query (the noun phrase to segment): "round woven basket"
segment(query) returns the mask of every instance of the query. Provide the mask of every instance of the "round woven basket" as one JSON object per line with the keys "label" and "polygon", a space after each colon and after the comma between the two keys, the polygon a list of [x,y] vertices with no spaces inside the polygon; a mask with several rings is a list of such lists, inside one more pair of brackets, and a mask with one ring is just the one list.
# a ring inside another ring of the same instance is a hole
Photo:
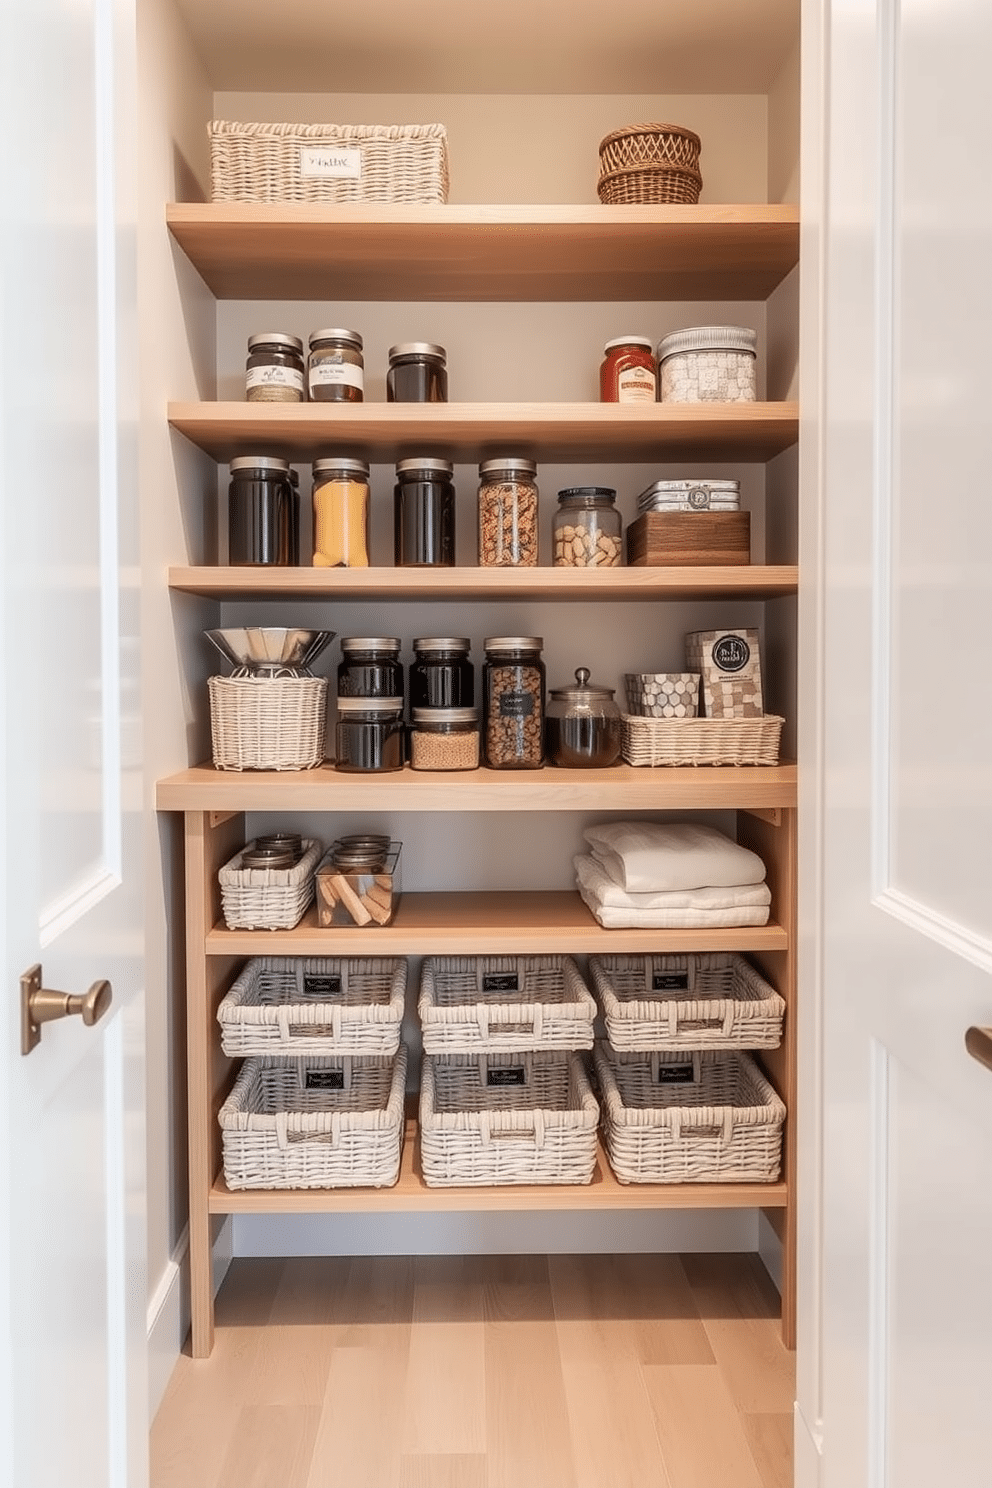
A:
{"label": "round woven basket", "polygon": [[667,165],[645,165],[626,169],[616,170],[600,176],[598,183],[598,192],[601,202],[610,205],[639,204],[697,204],[703,179],[697,170]]}
{"label": "round woven basket", "polygon": [[317,767],[323,761],[327,684],[326,678],[239,678],[213,676],[208,679],[214,767],[229,770],[297,770]]}
{"label": "round woven basket", "polygon": [[656,123],[647,123],[626,126],[614,131],[602,140],[599,147],[600,175],[644,165],[662,165],[675,166],[697,173],[701,141],[699,136],[682,126]]}

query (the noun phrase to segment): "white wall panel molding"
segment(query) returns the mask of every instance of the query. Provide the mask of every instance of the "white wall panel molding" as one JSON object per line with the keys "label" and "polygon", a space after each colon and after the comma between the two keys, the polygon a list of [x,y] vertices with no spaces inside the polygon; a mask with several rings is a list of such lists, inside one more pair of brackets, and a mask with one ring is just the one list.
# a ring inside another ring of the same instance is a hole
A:
{"label": "white wall panel molding", "polygon": [[888,1049],[873,1039],[870,1051],[869,1121],[870,1125],[868,1303],[868,1488],[888,1488],[890,1375],[891,1369],[890,1275],[892,1262],[891,1157],[892,1106],[894,1073]]}

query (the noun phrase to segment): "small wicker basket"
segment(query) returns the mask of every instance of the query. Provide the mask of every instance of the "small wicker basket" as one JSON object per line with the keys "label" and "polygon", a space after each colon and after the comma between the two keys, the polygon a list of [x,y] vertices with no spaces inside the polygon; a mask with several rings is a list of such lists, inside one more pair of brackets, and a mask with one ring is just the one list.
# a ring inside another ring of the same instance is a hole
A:
{"label": "small wicker basket", "polygon": [[449,184],[446,129],[439,123],[404,125],[357,125],[273,123],[246,123],[215,120],[209,124],[213,200],[264,203],[334,203],[339,202],[442,203],[447,200]]}
{"label": "small wicker basket", "polygon": [[397,1051],[404,1012],[407,966],[405,958],[339,958],[261,957],[250,960],[220,1003],[217,1014],[222,1032],[222,1048],[226,1054],[240,1057],[265,1054],[298,1055],[391,1055]]}
{"label": "small wicker basket", "polygon": [[215,676],[208,678],[213,760],[215,768],[229,770],[296,770],[314,768],[323,762],[326,719],[327,678],[300,677],[278,678],[251,676],[238,678]]}
{"label": "small wicker basket", "polygon": [[253,840],[219,870],[222,911],[228,929],[291,929],[299,923],[315,896],[315,872],[323,847],[315,839],[304,839],[302,857],[290,868],[242,867],[243,854],[256,846]]}
{"label": "small wicker basket", "polygon": [[773,714],[755,718],[685,718],[659,719],[623,714],[621,726],[621,749],[623,761],[633,766],[744,765],[776,765],[779,761],[780,740],[784,719]]}
{"label": "small wicker basket", "polygon": [[602,140],[599,147],[600,170],[597,192],[605,204],[696,204],[703,183],[698,167],[701,140],[694,132],[677,125],[649,123],[632,125],[614,131]]}
{"label": "small wicker basket", "polygon": [[429,957],[423,961],[418,1007],[423,1031],[424,1053],[505,1053],[544,1049],[592,1049],[594,1037],[595,1002],[572,957],[560,955],[537,956]]}
{"label": "small wicker basket", "polygon": [[420,1101],[421,1156],[424,1181],[430,1186],[470,1186],[532,1184],[586,1184],[592,1180],[596,1157],[599,1110],[580,1054],[544,1052],[513,1055],[424,1057]]}
{"label": "small wicker basket", "polygon": [[678,1053],[618,1054],[600,1040],[593,1053],[602,1102],[604,1144],[613,1171],[622,1183],[773,1182],[779,1177],[785,1107],[750,1055],[743,1053]]}
{"label": "small wicker basket", "polygon": [[616,1051],[696,1050],[719,1048],[772,1048],[780,1045],[785,1002],[749,962],[737,953],[655,954],[651,955],[591,955],[588,966],[610,1043]]}
{"label": "small wicker basket", "polygon": [[224,1175],[229,1189],[297,1189],[392,1186],[398,1177],[404,1129],[406,1050],[402,1044],[393,1057],[284,1059],[265,1056],[247,1059],[218,1117],[222,1132]]}

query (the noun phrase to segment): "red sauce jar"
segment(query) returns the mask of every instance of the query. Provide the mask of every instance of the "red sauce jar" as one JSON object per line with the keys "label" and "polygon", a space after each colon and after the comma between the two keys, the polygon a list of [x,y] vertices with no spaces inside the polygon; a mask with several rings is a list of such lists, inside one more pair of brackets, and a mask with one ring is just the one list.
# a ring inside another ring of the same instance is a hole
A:
{"label": "red sauce jar", "polygon": [[600,402],[655,402],[657,398],[657,366],[650,338],[626,335],[607,342],[604,348],[604,358],[600,370]]}

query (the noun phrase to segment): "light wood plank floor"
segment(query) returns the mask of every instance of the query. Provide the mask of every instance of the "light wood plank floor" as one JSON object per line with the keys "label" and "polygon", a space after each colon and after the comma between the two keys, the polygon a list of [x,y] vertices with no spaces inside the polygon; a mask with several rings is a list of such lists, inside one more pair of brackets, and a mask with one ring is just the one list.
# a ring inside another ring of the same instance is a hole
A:
{"label": "light wood plank floor", "polygon": [[618,1256],[347,1258],[234,1261],[219,1296],[216,1346],[209,1360],[180,1359],[151,1432],[152,1488],[488,1488],[791,1488],[794,1357],[780,1343],[776,1293],[756,1256]]}

